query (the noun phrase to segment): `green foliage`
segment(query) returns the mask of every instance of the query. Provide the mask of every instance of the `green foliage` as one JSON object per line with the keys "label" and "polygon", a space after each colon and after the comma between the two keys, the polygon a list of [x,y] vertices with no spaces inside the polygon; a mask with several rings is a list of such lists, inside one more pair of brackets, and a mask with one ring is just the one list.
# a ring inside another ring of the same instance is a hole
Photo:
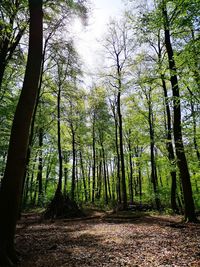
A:
{"label": "green foliage", "polygon": [[[88,9],[86,1],[79,1],[67,0],[57,1],[45,0],[44,5],[44,37],[46,46],[44,52],[44,65],[42,83],[34,126],[33,141],[30,145],[31,155],[26,180],[24,198],[27,192],[26,206],[38,205],[38,168],[39,156],[42,151],[42,180],[43,194],[42,205],[47,205],[54,196],[58,180],[57,123],[57,102],[58,88],[61,88],[61,142],[63,161],[63,193],[70,194],[72,182],[72,132],[75,132],[75,177],[75,199],[81,203],[91,203],[93,189],[95,197],[94,204],[103,209],[109,209],[117,205],[118,198],[117,188],[119,181],[117,171],[118,163],[116,142],[119,149],[119,132],[116,140],[116,130],[120,123],[116,117],[117,112],[117,93],[120,87],[125,163],[128,202],[131,201],[130,185],[131,167],[132,163],[133,199],[136,203],[155,205],[155,196],[151,179],[150,134],[149,112],[151,112],[155,143],[154,151],[157,174],[158,195],[165,210],[170,213],[171,176],[170,172],[177,169],[175,162],[170,163],[166,146],[169,141],[167,137],[166,107],[164,101],[168,101],[171,113],[173,115],[170,82],[170,75],[164,43],[162,8],[161,1],[156,1],[150,6],[137,3],[139,11],[133,9],[127,10],[125,18],[120,21],[111,21],[104,43],[105,55],[108,59],[106,69],[101,71],[99,81],[84,90],[82,82],[84,69],[75,48],[73,41],[61,33],[70,22],[76,14],[86,20]],[[181,96],[183,133],[186,153],[191,175],[195,204],[200,210],[200,201],[199,197],[200,183],[199,160],[197,154],[200,144],[199,90],[200,86],[199,65],[199,1],[177,1],[166,1],[170,19],[170,25],[180,85]],[[23,77],[26,54],[26,49],[19,44],[6,68],[0,96],[0,171],[1,175],[4,170],[11,125]],[[0,17],[0,50],[5,39],[14,40],[16,36],[13,25],[18,25],[18,31],[26,26],[27,18],[27,1],[20,1],[20,8],[9,5],[10,1],[1,1],[0,6],[5,17]],[[95,184],[93,188],[93,143],[95,139]],[[165,81],[168,95],[167,100],[163,96],[162,77]],[[39,129],[43,129],[43,145],[39,145]],[[8,19],[12,13],[17,21],[11,26]],[[181,190],[177,171],[177,192],[181,197]],[[108,203],[105,207],[105,187],[108,191]],[[24,31],[23,40],[27,42],[27,32]],[[119,69],[116,68],[116,58],[119,64]],[[130,1],[130,6],[135,5],[134,1]],[[197,139],[194,146],[194,135]]]}

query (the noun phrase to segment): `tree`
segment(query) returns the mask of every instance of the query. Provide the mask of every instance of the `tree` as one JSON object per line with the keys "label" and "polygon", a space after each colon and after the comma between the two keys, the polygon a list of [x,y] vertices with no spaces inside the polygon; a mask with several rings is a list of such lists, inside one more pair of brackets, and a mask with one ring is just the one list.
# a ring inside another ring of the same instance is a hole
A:
{"label": "tree", "polygon": [[0,27],[1,31],[0,42],[0,93],[1,91],[3,78],[4,76],[5,70],[9,62],[13,57],[13,56],[26,29],[28,24],[28,20],[25,15],[26,13],[26,6],[24,2],[25,1],[20,1],[16,0],[11,2],[6,0],[7,1],[1,1],[0,4],[1,13],[0,18]]}
{"label": "tree", "polygon": [[170,80],[172,89],[173,97],[173,104],[174,118],[173,129],[175,142],[175,146],[177,159],[177,163],[179,170],[181,179],[184,198],[185,206],[185,221],[196,221],[193,197],[192,194],[192,190],[189,171],[187,161],[185,154],[182,134],[181,117],[180,89],[179,88],[176,65],[174,57],[174,54],[171,41],[170,30],[169,17],[168,17],[166,1],[161,1],[161,7],[163,18],[164,33],[165,39],[165,44],[167,52],[170,72]]}
{"label": "tree", "polygon": [[116,123],[118,123],[119,147],[119,151],[121,182],[122,187],[121,188],[123,207],[125,210],[127,207],[127,203],[126,180],[125,166],[124,153],[124,147],[123,126],[123,122],[121,106],[121,98],[125,87],[126,71],[131,55],[133,52],[133,39],[131,38],[127,22],[125,21],[115,22],[117,21],[112,21],[109,26],[109,29],[107,37],[105,40],[105,45],[104,45],[108,60],[108,64],[110,64],[110,71],[107,75],[108,82],[111,88],[115,89],[114,94],[116,98],[116,110],[117,118]]}
{"label": "tree", "polygon": [[30,23],[29,30],[29,46],[28,57],[24,81],[20,97],[15,114],[12,127],[8,152],[6,167],[1,186],[0,197],[0,212],[1,216],[0,225],[0,261],[2,265],[12,266],[18,260],[14,246],[15,229],[19,211],[22,189],[23,179],[23,175],[25,171],[26,158],[28,145],[30,124],[37,96],[38,85],[40,74],[42,55],[42,32],[43,34],[42,25],[43,27],[42,18],[42,0],[29,0]]}

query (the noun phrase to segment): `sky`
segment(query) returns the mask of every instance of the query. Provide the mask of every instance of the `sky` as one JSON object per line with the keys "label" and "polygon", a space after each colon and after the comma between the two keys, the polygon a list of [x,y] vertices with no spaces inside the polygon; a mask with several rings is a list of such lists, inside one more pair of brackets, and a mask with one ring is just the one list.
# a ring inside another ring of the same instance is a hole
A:
{"label": "sky", "polygon": [[76,48],[82,59],[86,68],[85,69],[86,71],[91,72],[95,70],[101,63],[102,58],[100,55],[100,51],[102,47],[99,41],[103,38],[103,36],[106,32],[106,26],[109,22],[109,18],[117,18],[121,14],[124,7],[122,0],[90,0],[91,4],[91,14],[89,17],[88,26],[83,26],[79,20],[76,20],[73,28],[75,44]]}

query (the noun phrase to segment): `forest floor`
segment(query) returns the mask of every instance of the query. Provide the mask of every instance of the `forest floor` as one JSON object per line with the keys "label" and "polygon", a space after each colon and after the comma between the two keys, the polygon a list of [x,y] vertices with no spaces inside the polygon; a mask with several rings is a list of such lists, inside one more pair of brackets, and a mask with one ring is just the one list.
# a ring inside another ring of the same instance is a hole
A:
{"label": "forest floor", "polygon": [[17,249],[21,252],[22,259],[19,266],[24,267],[58,267],[62,266],[75,267],[84,267],[88,266],[97,267],[103,266],[114,267],[128,266],[133,267],[139,266],[144,267],[183,267],[187,266],[194,267],[200,267],[200,224],[194,224],[190,223],[186,224],[180,223],[181,219],[179,216],[155,215],[147,213],[122,212],[114,213],[93,211],[92,216],[78,219],[66,219],[51,221],[41,221],[39,215],[34,213],[23,214],[22,218],[17,227],[16,242]]}

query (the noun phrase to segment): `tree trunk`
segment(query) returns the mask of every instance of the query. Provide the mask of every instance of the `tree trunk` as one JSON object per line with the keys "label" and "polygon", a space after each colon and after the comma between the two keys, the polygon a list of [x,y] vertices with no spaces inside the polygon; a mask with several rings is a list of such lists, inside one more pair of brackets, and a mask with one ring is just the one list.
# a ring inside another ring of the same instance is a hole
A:
{"label": "tree trunk", "polygon": [[121,182],[120,165],[120,155],[119,150],[118,133],[118,122],[115,110],[115,107],[113,107],[113,112],[115,123],[115,142],[117,157],[117,198],[119,203],[121,203]]}
{"label": "tree trunk", "polygon": [[88,174],[88,200],[91,201],[91,164],[89,161]]}
{"label": "tree trunk", "polygon": [[189,171],[184,149],[182,134],[181,117],[181,113],[180,98],[178,81],[176,67],[173,52],[170,35],[168,16],[165,1],[163,1],[162,11],[164,20],[164,24],[165,44],[167,52],[170,72],[170,80],[172,89],[173,97],[174,124],[174,128],[173,131],[174,133],[175,147],[177,159],[177,164],[179,169],[182,186],[185,206],[185,221],[196,221],[195,211],[193,198],[192,193],[192,188],[191,184]]}
{"label": "tree trunk", "polygon": [[61,118],[60,114],[60,110],[61,94],[61,86],[60,81],[58,87],[57,104],[57,146],[58,150],[59,166],[59,178],[57,187],[56,191],[60,194],[62,191],[62,184],[63,166],[62,150],[61,145],[61,137],[60,122],[60,118]]}
{"label": "tree trunk", "polygon": [[108,162],[106,165],[107,179],[108,192],[109,198],[110,200],[112,198],[111,189],[110,182],[110,178],[108,166]]}
{"label": "tree trunk", "polygon": [[10,266],[17,261],[14,245],[14,240],[17,220],[20,207],[23,181],[23,177],[25,170],[26,159],[29,137],[29,131],[33,112],[37,96],[38,85],[40,74],[42,55],[42,0],[29,0],[30,20],[30,24],[29,47],[27,64],[23,86],[16,110],[11,131],[6,168],[2,182],[0,194],[0,212],[1,216],[0,223],[0,261],[2,265],[6,266],[6,265]]}
{"label": "tree trunk", "polygon": [[171,206],[172,210],[176,213],[178,213],[178,207],[176,201],[176,190],[177,186],[176,177],[176,171],[175,169],[176,167],[174,150],[172,142],[172,136],[171,119],[170,108],[169,106],[168,95],[165,80],[163,75],[161,75],[162,85],[164,93],[165,106],[166,112],[167,123],[166,128],[166,136],[167,140],[166,142],[166,146],[168,153],[168,158],[171,165],[171,169],[170,173],[171,177]]}
{"label": "tree trunk", "polygon": [[4,43],[0,52],[0,93],[1,91],[3,79],[4,74],[6,66],[6,59],[8,52],[9,40],[7,37],[5,41],[4,39]]}
{"label": "tree trunk", "polygon": [[133,202],[133,170],[132,155],[132,151],[130,137],[129,135],[128,143],[128,147],[129,151],[128,150],[129,154],[129,160],[130,176],[130,187],[129,185],[130,193],[130,200],[132,204]]}
{"label": "tree trunk", "polygon": [[95,113],[93,116],[93,135],[92,133],[93,143],[92,147],[93,151],[93,159],[92,174],[92,203],[94,203],[95,197],[95,192],[96,176],[96,154],[95,141],[96,143],[95,136]]}
{"label": "tree trunk", "polygon": [[155,145],[154,126],[154,121],[152,107],[150,92],[147,100],[148,102],[149,113],[148,116],[149,127],[150,143],[150,148],[151,166],[151,181],[153,185],[153,187],[155,198],[155,202],[157,210],[159,210],[161,209],[161,205],[158,193],[158,182],[156,166],[155,155]]}
{"label": "tree trunk", "polygon": [[[99,200],[101,197],[102,181],[102,160],[100,160],[98,165],[97,178],[97,189],[96,198]],[[100,150],[100,155],[99,155],[101,159],[101,152]]]}
{"label": "tree trunk", "polygon": [[80,150],[80,161],[82,173],[83,184],[84,188],[85,202],[89,201],[88,200],[87,193],[87,189],[85,177],[85,172],[83,162],[82,153]]}
{"label": "tree trunk", "polygon": [[75,192],[76,176],[76,155],[75,140],[75,132],[73,128],[73,125],[71,125],[72,139],[72,177],[71,192],[71,200],[74,201],[75,196]]}
{"label": "tree trunk", "polygon": [[122,191],[123,209],[126,209],[127,207],[127,201],[126,184],[125,168],[124,157],[123,140],[123,127],[122,122],[121,105],[121,86],[120,84],[119,89],[117,101],[117,106],[119,122],[119,140],[120,154],[121,172]]}
{"label": "tree trunk", "polygon": [[107,179],[107,172],[106,168],[105,153],[102,139],[100,142],[101,142],[102,155],[103,161],[103,167],[104,181],[105,197],[105,204],[108,204],[108,194]]}
{"label": "tree trunk", "polygon": [[43,183],[42,179],[43,163],[43,155],[42,151],[43,141],[43,129],[41,126],[39,129],[39,151],[38,168],[37,178],[38,186],[38,204],[39,206],[43,204]]}
{"label": "tree trunk", "polygon": [[189,90],[190,96],[191,97],[190,101],[191,111],[193,126],[193,139],[194,147],[198,161],[198,165],[200,166],[200,154],[198,145],[197,140],[198,140],[197,137],[197,127],[196,114],[194,104],[194,102],[192,98],[193,97],[191,93],[191,90]]}

